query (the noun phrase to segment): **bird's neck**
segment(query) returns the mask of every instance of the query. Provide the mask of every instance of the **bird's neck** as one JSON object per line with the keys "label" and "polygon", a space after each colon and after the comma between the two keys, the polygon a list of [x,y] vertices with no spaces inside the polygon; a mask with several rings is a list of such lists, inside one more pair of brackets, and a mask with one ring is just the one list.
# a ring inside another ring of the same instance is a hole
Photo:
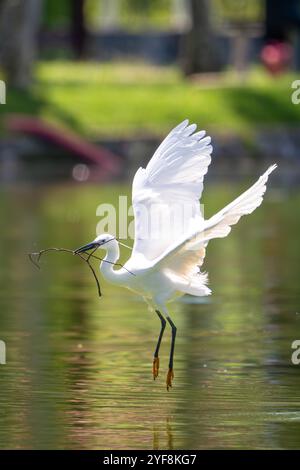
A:
{"label": "bird's neck", "polygon": [[100,265],[100,270],[104,277],[110,282],[114,283],[118,283],[119,281],[119,270],[115,270],[114,268],[114,264],[118,261],[120,255],[119,246],[116,240],[115,243],[111,244],[108,248],[106,252],[106,254],[103,260]]}

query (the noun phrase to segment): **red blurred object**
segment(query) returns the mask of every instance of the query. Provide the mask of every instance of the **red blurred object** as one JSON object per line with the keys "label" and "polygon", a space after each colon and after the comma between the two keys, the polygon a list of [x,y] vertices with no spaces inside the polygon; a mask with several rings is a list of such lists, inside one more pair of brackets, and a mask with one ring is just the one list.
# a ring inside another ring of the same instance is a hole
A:
{"label": "red blurred object", "polygon": [[117,175],[120,173],[121,165],[121,161],[120,157],[109,150],[99,146],[97,146],[85,140],[70,130],[61,129],[32,116],[20,115],[9,115],[6,120],[6,126],[10,131],[19,132],[36,136],[61,147],[73,154],[74,154],[91,163],[99,165],[104,175]]}
{"label": "red blurred object", "polygon": [[272,75],[276,75],[282,73],[287,70],[291,62],[292,54],[292,47],[289,43],[283,42],[273,42],[264,46],[261,53],[261,58],[262,62],[266,68]]}

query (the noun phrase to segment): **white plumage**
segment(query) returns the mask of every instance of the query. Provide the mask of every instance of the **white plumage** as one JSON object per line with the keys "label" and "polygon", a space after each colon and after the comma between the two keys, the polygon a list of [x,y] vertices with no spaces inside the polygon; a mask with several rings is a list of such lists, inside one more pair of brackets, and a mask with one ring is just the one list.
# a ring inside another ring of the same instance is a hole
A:
{"label": "white plumage", "polygon": [[131,257],[121,269],[115,270],[113,265],[119,259],[119,244],[115,237],[109,234],[100,235],[91,243],[77,250],[78,253],[99,247],[106,250],[106,255],[100,267],[102,273],[109,281],[135,291],[144,297],[151,310],[156,311],[161,320],[162,327],[153,362],[153,377],[157,378],[159,365],[158,354],[161,339],[167,319],[172,328],[172,342],[167,383],[167,388],[171,387],[173,375],[173,358],[176,330],[167,310],[166,303],[177,296],[185,293],[198,296],[208,295],[212,292],[207,286],[207,275],[200,272],[209,240],[227,236],[231,230],[231,226],[237,223],[241,216],[251,213],[261,204],[269,175],[277,167],[273,164],[258,180],[254,185],[208,220],[204,220],[199,202],[203,189],[203,180],[211,160],[212,145],[210,137],[205,137],[205,131],[195,132],[196,126],[186,120],[173,129],[158,148],[145,168],[139,168],[134,177],[132,188],[132,197],[135,220],[135,238]]}

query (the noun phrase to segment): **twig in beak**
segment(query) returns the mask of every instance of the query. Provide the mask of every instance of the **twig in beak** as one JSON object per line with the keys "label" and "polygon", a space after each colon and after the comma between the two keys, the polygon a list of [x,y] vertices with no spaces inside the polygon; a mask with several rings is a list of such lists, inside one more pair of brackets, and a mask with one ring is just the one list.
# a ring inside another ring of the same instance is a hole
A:
{"label": "twig in beak", "polygon": [[[121,263],[114,263],[110,261],[103,259],[99,257],[94,254],[97,249],[97,247],[90,253],[85,258],[82,253],[76,253],[73,250],[62,248],[53,247],[41,250],[38,252],[28,253],[29,260],[31,261],[36,268],[40,270],[42,268],[39,264],[42,255],[48,252],[53,251],[70,253],[79,257],[88,264],[89,268],[91,271],[95,280],[97,287],[99,297],[103,296],[102,295],[101,288],[99,280],[93,267],[90,262],[90,258],[94,258],[98,260],[124,268],[129,274],[136,275],[124,267]],[[36,257],[36,259],[33,258]]]}
{"label": "twig in beak", "polygon": [[94,269],[90,263],[89,261],[90,257],[86,258],[79,253],[80,254],[76,254],[87,263],[95,279],[97,287],[99,297],[103,296],[102,295],[100,284]]}
{"label": "twig in beak", "polygon": [[[41,256],[46,253],[52,251],[57,251],[70,253],[74,255],[75,254],[73,250],[53,247],[54,248],[49,248],[38,251],[40,252],[28,253],[28,256],[31,262],[39,269],[41,269],[40,265],[39,264]],[[101,297],[102,296],[100,284],[94,269],[90,263],[89,261],[90,257],[89,255],[86,259],[81,253],[76,253],[77,257],[78,256],[88,264],[89,268],[91,271],[96,282],[99,297]],[[35,261],[34,256],[36,256],[36,260]]]}

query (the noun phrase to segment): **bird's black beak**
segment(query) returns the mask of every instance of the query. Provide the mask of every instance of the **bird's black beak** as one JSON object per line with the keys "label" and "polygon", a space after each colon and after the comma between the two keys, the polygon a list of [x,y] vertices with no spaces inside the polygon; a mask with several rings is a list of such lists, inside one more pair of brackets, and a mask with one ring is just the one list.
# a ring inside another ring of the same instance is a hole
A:
{"label": "bird's black beak", "polygon": [[75,250],[74,249],[74,254],[77,254],[89,251],[90,250],[97,248],[99,245],[99,243],[93,242],[91,242]]}

